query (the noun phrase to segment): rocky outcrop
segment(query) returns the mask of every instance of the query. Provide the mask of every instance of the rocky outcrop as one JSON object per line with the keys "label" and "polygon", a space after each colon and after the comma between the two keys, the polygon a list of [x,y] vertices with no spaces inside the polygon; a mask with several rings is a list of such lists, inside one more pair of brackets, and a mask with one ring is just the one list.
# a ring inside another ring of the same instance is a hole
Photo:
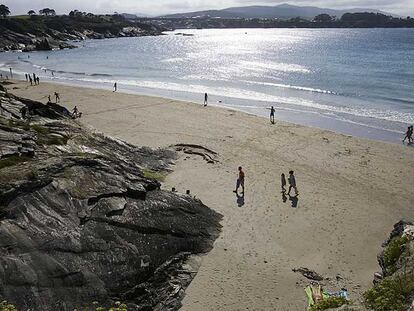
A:
{"label": "rocky outcrop", "polygon": [[57,16],[49,18],[41,17],[33,17],[27,20],[13,19],[8,19],[0,20],[0,51],[20,50],[27,52],[38,50],[51,50],[73,48],[77,46],[69,42],[90,39],[98,39],[122,37],[135,37],[157,35],[162,33],[160,28],[155,25],[135,23],[124,20],[108,22],[106,19],[95,18],[90,20],[80,20],[66,16]]}
{"label": "rocky outcrop", "polygon": [[[149,172],[166,172],[176,155],[173,151],[141,148],[92,132],[66,116],[65,109],[57,105],[47,105],[18,98],[1,91],[0,125],[0,299],[9,301],[22,310],[54,310],[93,309],[92,302],[96,301],[103,305],[110,305],[115,301],[125,302],[130,310],[177,310],[185,290],[198,270],[192,255],[208,252],[219,233],[221,216],[190,196],[160,190],[160,181],[147,178]],[[24,105],[30,112],[26,120],[21,119],[19,112]]]}

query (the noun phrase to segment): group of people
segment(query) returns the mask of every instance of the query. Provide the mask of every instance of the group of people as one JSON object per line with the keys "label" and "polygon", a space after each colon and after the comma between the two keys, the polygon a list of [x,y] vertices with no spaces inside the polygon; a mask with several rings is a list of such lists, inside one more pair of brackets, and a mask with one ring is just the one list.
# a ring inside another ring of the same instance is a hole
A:
{"label": "group of people", "polygon": [[[236,183],[236,188],[233,192],[237,194],[238,194],[238,190],[241,186],[242,192],[240,193],[244,194],[245,188],[244,186],[245,182],[245,174],[242,167],[240,165],[238,168],[238,177]],[[294,171],[290,169],[289,174],[288,180],[289,188],[287,194],[289,196],[292,189],[294,190],[296,196],[300,195],[299,194],[296,183],[296,179],[294,175]],[[286,178],[284,173],[282,173],[281,176],[281,185],[282,193],[285,194],[286,192],[286,184],[287,186]]]}
{"label": "group of people", "polygon": [[[55,102],[56,103],[60,102],[60,94],[56,92],[54,92]],[[52,103],[51,96],[52,95],[48,95],[48,104],[51,104]]]}
{"label": "group of people", "polygon": [[29,83],[33,86],[34,85],[38,85],[40,84],[40,80],[38,76],[34,73],[31,75],[26,73],[25,75],[26,81],[27,82],[31,82]]}
{"label": "group of people", "polygon": [[405,134],[405,136],[403,140],[403,144],[406,140],[408,140],[408,144],[412,144],[413,142],[413,125],[409,126],[408,127],[408,128]]}

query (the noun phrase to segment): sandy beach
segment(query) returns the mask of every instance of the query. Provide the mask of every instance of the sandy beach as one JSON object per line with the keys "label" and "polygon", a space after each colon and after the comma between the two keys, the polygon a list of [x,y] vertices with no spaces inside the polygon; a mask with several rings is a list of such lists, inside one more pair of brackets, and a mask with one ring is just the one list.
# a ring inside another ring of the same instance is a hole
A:
{"label": "sandy beach", "polygon": [[[349,290],[351,299],[358,300],[362,292],[371,286],[373,273],[379,270],[376,257],[382,242],[386,239],[394,224],[401,219],[414,220],[414,148],[402,145],[379,142],[347,136],[324,130],[277,121],[273,126],[267,119],[231,110],[165,99],[47,83],[32,87],[23,82],[17,82],[7,87],[16,95],[44,102],[56,91],[60,93],[62,105],[72,110],[75,105],[83,112],[82,122],[106,134],[137,145],[161,148],[180,143],[201,145],[218,153],[218,163],[210,164],[197,155],[182,155],[172,168],[173,172],[166,177],[164,188],[174,187],[181,193],[188,189],[205,204],[223,215],[223,230],[212,251],[203,257],[199,272],[187,291],[182,310],[304,310],[306,303],[304,288],[309,281],[299,274],[292,272],[293,268],[304,267],[314,270],[330,280],[325,282],[329,291],[344,287]],[[283,202],[280,186],[280,174],[290,170],[294,170],[300,194],[296,200]],[[233,193],[239,165],[243,166],[246,176],[246,190],[244,201]]]}

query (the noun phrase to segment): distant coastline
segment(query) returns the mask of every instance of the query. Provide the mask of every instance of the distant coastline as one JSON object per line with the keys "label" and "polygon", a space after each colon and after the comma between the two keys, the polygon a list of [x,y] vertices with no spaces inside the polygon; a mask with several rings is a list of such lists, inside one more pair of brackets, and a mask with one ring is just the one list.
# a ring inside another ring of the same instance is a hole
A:
{"label": "distant coastline", "polygon": [[311,19],[299,17],[287,19],[269,18],[222,18],[203,16],[196,18],[181,17],[135,18],[128,18],[121,15],[102,15],[84,14],[72,16],[68,15],[57,16],[25,15],[0,19],[0,52],[9,51],[19,51],[28,52],[38,50],[53,50],[77,47],[67,41],[79,41],[89,39],[99,39],[123,37],[133,37],[161,35],[163,31],[179,29],[200,29],[251,28],[414,28],[414,17],[400,18],[379,13],[362,12],[364,13],[346,13],[339,18],[326,14],[320,14]]}
{"label": "distant coastline", "polygon": [[223,28],[414,28],[414,18],[409,17],[405,18],[395,17],[381,13],[361,12],[356,13],[345,13],[340,18],[333,15],[325,14],[325,13],[317,15],[313,18],[296,17],[287,19],[273,18],[227,18],[207,16],[191,17],[176,17],[146,18],[138,19],[139,21],[153,24],[170,29],[200,29]]}

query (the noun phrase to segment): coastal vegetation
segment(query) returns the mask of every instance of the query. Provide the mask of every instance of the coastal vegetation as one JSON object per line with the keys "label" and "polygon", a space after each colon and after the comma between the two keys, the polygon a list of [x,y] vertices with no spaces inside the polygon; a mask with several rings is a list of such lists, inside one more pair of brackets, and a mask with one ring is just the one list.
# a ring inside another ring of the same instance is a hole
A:
{"label": "coastal vegetation", "polygon": [[6,5],[2,4],[0,6],[0,17],[4,18],[9,15],[11,14],[9,13],[11,13],[9,9]]}

